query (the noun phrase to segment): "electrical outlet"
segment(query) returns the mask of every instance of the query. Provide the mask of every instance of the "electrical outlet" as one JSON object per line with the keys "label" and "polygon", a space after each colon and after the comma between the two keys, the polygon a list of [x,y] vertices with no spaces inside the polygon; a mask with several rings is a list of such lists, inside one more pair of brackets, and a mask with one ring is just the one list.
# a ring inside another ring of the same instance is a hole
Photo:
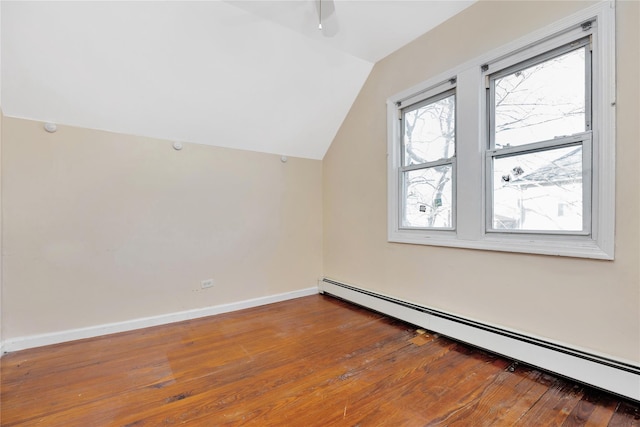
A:
{"label": "electrical outlet", "polygon": [[210,288],[214,286],[214,280],[212,279],[201,280],[201,288],[203,289]]}

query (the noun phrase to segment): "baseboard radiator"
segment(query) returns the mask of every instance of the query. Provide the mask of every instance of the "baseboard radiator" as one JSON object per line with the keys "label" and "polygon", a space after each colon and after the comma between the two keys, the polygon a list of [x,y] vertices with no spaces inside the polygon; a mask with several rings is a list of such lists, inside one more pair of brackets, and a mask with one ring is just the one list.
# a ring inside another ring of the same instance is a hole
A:
{"label": "baseboard radiator", "polygon": [[632,364],[615,360],[521,334],[418,305],[326,278],[319,280],[319,292],[331,295],[451,338],[535,367],[593,386],[636,401],[640,401],[640,367]]}

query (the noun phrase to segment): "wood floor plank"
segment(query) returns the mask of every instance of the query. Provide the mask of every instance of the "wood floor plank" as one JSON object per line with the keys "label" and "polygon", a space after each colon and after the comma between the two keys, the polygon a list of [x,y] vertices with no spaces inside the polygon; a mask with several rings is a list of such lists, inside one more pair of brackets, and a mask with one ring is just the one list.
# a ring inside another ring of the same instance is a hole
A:
{"label": "wood floor plank", "polygon": [[562,424],[563,427],[573,427],[584,426],[590,420],[593,413],[599,402],[595,394],[586,392],[569,415]]}
{"label": "wood floor plank", "polygon": [[560,426],[564,422],[583,396],[584,390],[581,386],[563,379],[556,378],[549,388],[544,394],[530,409],[526,414],[515,423],[516,426]]}
{"label": "wood floor plank", "polygon": [[[241,410],[231,409],[224,419],[231,421],[245,422],[255,417],[256,412],[265,416],[269,411],[257,411],[267,406],[271,410],[280,410],[280,406],[296,399],[298,395],[309,396],[311,392],[317,392],[323,388],[338,383],[342,384],[354,375],[347,375],[349,369],[345,364],[356,363],[361,365],[366,357],[380,358],[399,349],[390,341],[376,342],[364,347],[344,352],[350,348],[345,347],[345,343],[334,342],[342,347],[343,356],[329,362],[323,354],[326,350],[331,351],[331,345],[327,342],[323,352],[315,352],[310,355],[302,357],[300,361],[288,366],[277,366],[272,369],[266,370],[263,374],[239,379],[233,383],[226,389],[217,391],[222,398],[216,402],[216,407],[201,408],[199,417],[206,416],[209,412],[224,411],[239,399],[245,402]],[[280,368],[285,368],[287,373],[284,379]],[[189,406],[185,403],[185,409]]]}
{"label": "wood floor plank", "polygon": [[593,395],[590,398],[595,400],[594,408],[589,417],[585,421],[584,425],[587,427],[594,427],[607,425],[611,419],[616,409],[618,402],[616,398],[606,393],[594,390],[589,394]]}
{"label": "wood floor plank", "polygon": [[607,427],[640,427],[640,405],[631,403],[623,400],[619,402],[614,413]]}
{"label": "wood floor plank", "polygon": [[221,426],[423,426],[428,425],[493,426],[497,425],[546,426],[577,425],[600,426],[638,426],[639,405],[521,365],[510,372],[511,361],[427,332],[418,334],[412,326],[331,297],[317,295],[227,314],[7,354],[1,359],[0,416],[1,426],[157,426],[162,425]]}

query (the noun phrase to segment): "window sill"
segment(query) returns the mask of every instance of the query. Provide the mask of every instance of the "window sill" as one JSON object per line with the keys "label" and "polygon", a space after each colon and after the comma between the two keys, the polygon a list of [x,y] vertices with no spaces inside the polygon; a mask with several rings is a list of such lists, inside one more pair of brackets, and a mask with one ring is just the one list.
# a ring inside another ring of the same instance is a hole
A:
{"label": "window sill", "polygon": [[388,239],[389,243],[401,243],[445,247],[485,250],[504,252],[545,255],[608,260],[614,260],[613,251],[605,251],[589,236],[580,236],[557,238],[550,236],[520,236],[516,239],[511,236],[504,236],[486,235],[482,238],[477,240],[467,240],[459,238],[454,234],[442,235],[427,232],[403,231],[397,231],[389,234]]}

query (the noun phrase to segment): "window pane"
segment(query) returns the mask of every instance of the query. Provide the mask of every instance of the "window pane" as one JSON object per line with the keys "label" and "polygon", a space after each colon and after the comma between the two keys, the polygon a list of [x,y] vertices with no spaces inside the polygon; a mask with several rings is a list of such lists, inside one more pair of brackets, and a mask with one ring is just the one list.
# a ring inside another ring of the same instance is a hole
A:
{"label": "window pane", "polygon": [[442,228],[452,228],[452,164],[404,172],[404,208],[403,227]]}
{"label": "window pane", "polygon": [[549,231],[581,231],[583,227],[582,156],[582,146],[567,147],[493,159],[493,229]]}
{"label": "window pane", "polygon": [[495,148],[510,146],[517,146],[538,141],[550,140],[556,137],[575,134],[586,130],[585,102],[585,56],[586,48],[583,47],[527,68],[523,69],[495,80],[494,102],[495,124]]}
{"label": "window pane", "polygon": [[403,115],[404,136],[403,141],[403,161],[404,165],[420,164],[449,158],[455,155],[455,94],[406,112]]}

